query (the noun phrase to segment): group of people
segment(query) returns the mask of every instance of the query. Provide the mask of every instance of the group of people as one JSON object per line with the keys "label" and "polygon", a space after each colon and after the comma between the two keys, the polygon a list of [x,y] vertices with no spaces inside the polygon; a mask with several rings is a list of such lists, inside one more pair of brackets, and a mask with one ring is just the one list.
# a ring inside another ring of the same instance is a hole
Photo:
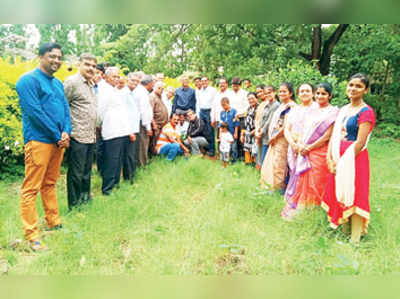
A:
{"label": "group of people", "polygon": [[120,184],[120,177],[133,184],[136,168],[146,166],[152,156],[161,155],[171,162],[178,155],[208,157],[215,160],[217,150],[224,167],[239,160],[256,167],[261,173],[261,184],[270,191],[279,190],[285,195],[286,203],[281,213],[282,219],[291,220],[305,207],[319,205],[327,210],[331,224],[335,227],[351,219],[353,241],[357,242],[366,231],[369,219],[369,162],[366,148],[370,134],[375,124],[374,111],[362,100],[370,85],[366,75],[358,74],[350,79],[346,93],[352,103],[339,110],[329,103],[333,95],[332,87],[327,83],[320,83],[316,89],[309,83],[302,84],[297,88],[298,105],[295,100],[295,93],[291,83],[282,83],[277,92],[273,86],[258,85],[252,93],[250,80],[246,79],[244,89],[240,77],[232,77],[230,90],[227,78],[218,79],[219,89],[211,86],[207,76],[194,78],[195,88],[190,88],[188,76],[181,76],[182,86],[176,89],[164,85],[162,73],[152,77],[141,72],[130,73],[123,79],[117,67],[97,62],[96,57],[88,53],[81,54],[78,72],[61,82],[52,75],[61,67],[63,53],[60,44],[46,43],[39,47],[39,67],[19,78],[16,86],[22,113],[25,157],[25,175],[21,195],[21,215],[25,236],[34,251],[47,249],[40,238],[37,224],[36,197],[40,190],[49,231],[62,229],[57,200],[56,187],[65,148],[68,163],[67,180],[68,206],[70,210],[91,201],[91,182],[92,166],[96,158],[98,172],[102,178],[102,194],[109,195]]}

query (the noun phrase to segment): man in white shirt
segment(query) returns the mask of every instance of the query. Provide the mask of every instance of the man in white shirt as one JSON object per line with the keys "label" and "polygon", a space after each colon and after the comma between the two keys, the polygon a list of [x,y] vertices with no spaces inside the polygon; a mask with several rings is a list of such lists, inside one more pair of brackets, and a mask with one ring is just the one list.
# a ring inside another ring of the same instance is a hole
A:
{"label": "man in white shirt", "polygon": [[129,73],[127,76],[127,85],[121,90],[122,94],[126,97],[128,108],[129,118],[132,124],[135,129],[135,141],[130,140],[129,144],[127,146],[126,154],[123,161],[123,167],[122,171],[124,180],[130,181],[131,184],[133,184],[133,180],[136,169],[138,163],[139,143],[140,116],[139,109],[139,104],[135,100],[134,95],[134,91],[139,83],[139,77],[133,73]]}
{"label": "man in white shirt", "polygon": [[205,124],[205,128],[211,137],[211,143],[209,144],[208,155],[213,157],[215,154],[215,138],[214,131],[211,125],[211,112],[217,92],[218,92],[216,88],[209,86],[209,82],[208,77],[204,76],[201,78],[202,88],[198,93],[199,97],[197,101],[198,106],[197,109],[198,110],[196,114],[200,116],[198,117],[203,120]]}
{"label": "man in white shirt", "polygon": [[171,87],[173,86],[168,86],[162,95],[162,100],[164,104],[167,108],[168,112],[168,119],[170,118],[172,110],[172,101],[174,97],[175,93],[175,88]]}
{"label": "man in white shirt", "polygon": [[105,195],[110,195],[113,188],[120,183],[121,163],[125,154],[128,143],[136,139],[135,135],[138,129],[131,120],[128,106],[126,98],[121,91],[116,90],[119,78],[119,69],[115,67],[111,67],[106,70],[106,84],[99,90],[98,105],[98,122],[101,127],[101,134],[104,141],[104,168],[102,174],[103,181],[102,184],[102,193]]}
{"label": "man in white shirt", "polygon": [[221,101],[222,98],[226,97],[230,100],[231,95],[232,97],[232,92],[228,87],[228,81],[226,78],[223,78],[219,79],[219,84],[220,90],[216,94],[214,99],[213,106],[211,112],[211,123],[214,128],[218,127],[217,126],[217,123],[220,122],[220,115],[222,110]]}
{"label": "man in white shirt", "polygon": [[148,154],[150,138],[153,134],[151,125],[153,118],[153,112],[152,108],[150,104],[150,92],[153,88],[154,84],[153,79],[151,75],[144,75],[140,83],[135,90],[133,95],[135,102],[139,104],[139,111],[141,120],[140,131],[139,137],[140,141],[138,158],[140,166],[146,166],[148,159]]}
{"label": "man in white shirt", "polygon": [[[230,99],[231,107],[237,111],[237,117],[240,123],[239,129],[240,133],[245,127],[245,120],[247,112],[248,106],[249,106],[247,96],[248,92],[241,88],[241,77],[234,77],[231,81],[232,91],[232,95]],[[244,156],[243,145],[238,138],[237,142],[238,150],[238,157],[240,158]]]}

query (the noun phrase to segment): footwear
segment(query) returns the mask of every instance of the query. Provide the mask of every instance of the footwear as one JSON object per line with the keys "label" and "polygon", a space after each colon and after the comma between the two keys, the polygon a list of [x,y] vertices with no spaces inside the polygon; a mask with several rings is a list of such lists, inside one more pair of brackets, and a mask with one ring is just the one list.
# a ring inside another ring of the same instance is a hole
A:
{"label": "footwear", "polygon": [[63,228],[63,226],[64,225],[61,224],[57,225],[53,227],[49,228],[50,227],[45,228],[45,231],[55,231],[59,230]]}
{"label": "footwear", "polygon": [[38,238],[36,239],[28,241],[30,242],[30,247],[33,251],[38,252],[44,251],[48,250],[47,246]]}

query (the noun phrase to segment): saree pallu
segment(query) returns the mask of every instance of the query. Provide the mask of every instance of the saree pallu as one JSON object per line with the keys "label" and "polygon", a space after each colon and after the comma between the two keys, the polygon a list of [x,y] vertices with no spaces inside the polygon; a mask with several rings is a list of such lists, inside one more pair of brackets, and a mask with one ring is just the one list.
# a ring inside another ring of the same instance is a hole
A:
{"label": "saree pallu", "polygon": [[[337,200],[336,196],[335,175],[329,173],[328,175],[326,191],[321,204],[322,208],[326,211],[332,228],[336,228],[341,224],[348,222],[350,217],[355,213],[363,218],[363,223],[362,234],[366,235],[370,218],[369,191],[369,179],[370,175],[368,150],[364,148],[355,158],[355,185],[354,202],[352,206],[347,207],[342,203]],[[342,140],[340,144],[340,155],[343,155],[344,151],[354,142]]]}
{"label": "saree pallu", "polygon": [[270,190],[274,190],[281,189],[285,188],[285,179],[287,175],[287,161],[288,143],[285,137],[281,135],[276,141],[274,145],[270,145],[267,152],[261,171],[261,185],[266,188]]}

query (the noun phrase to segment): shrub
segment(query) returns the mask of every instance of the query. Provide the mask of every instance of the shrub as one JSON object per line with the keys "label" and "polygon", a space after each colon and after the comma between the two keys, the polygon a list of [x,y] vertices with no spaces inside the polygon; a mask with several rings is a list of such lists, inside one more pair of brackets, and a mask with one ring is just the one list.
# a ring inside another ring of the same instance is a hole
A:
{"label": "shrub", "polygon": [[[38,60],[22,61],[18,56],[13,64],[7,59],[0,58],[0,179],[4,179],[8,176],[13,176],[23,174],[23,148],[22,123],[21,112],[15,87],[18,80],[23,74],[34,69],[38,64]],[[69,76],[76,72],[76,67],[69,71],[67,64],[63,64],[59,71],[54,75],[63,82]]]}

